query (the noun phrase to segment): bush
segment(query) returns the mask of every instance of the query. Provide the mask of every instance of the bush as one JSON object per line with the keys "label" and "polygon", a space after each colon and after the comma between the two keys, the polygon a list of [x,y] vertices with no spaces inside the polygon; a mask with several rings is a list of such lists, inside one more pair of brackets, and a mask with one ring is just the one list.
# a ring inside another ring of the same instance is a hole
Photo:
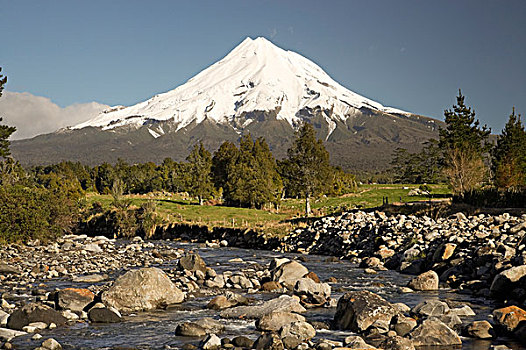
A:
{"label": "bush", "polygon": [[30,187],[17,184],[15,185],[5,185],[0,187],[0,244],[15,243],[25,243],[31,240],[37,239],[44,242],[55,239],[65,232],[69,232],[78,219],[78,208],[76,198],[69,197],[67,193],[38,187]]}
{"label": "bush", "polygon": [[500,189],[493,187],[486,187],[488,188],[477,189],[465,192],[462,196],[456,194],[453,198],[453,202],[459,203],[463,203],[479,207],[500,208],[526,208],[526,188],[516,189]]}

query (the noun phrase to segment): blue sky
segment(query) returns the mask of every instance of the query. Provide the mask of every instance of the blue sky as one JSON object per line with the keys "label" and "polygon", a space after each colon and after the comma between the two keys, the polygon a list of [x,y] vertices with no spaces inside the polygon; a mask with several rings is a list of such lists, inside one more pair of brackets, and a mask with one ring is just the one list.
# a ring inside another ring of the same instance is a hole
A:
{"label": "blue sky", "polygon": [[61,106],[93,101],[111,105],[131,105],[177,86],[222,57],[246,37],[264,36],[280,47],[298,52],[317,63],[331,76],[347,88],[383,104],[442,119],[444,110],[454,103],[458,88],[462,88],[468,104],[474,107],[481,122],[486,123],[497,133],[502,128],[513,105],[522,115],[526,112],[526,0],[426,1],[407,0],[393,1],[250,1],[246,0],[220,1],[71,1],[46,1],[0,0],[0,65],[9,79],[6,90],[44,96]]}

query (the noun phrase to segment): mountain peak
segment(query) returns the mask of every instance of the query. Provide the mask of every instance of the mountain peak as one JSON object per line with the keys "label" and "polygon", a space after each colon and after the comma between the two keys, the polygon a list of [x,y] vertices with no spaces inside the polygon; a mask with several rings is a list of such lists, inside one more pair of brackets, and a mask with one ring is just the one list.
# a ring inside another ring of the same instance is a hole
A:
{"label": "mountain peak", "polygon": [[[293,125],[302,119],[300,110],[320,108],[329,111],[331,115],[327,115],[327,121],[332,125],[338,120],[343,121],[362,107],[387,112],[381,104],[354,93],[337,83],[316,64],[295,52],[283,50],[264,37],[251,38],[247,37],[222,59],[204,70],[177,88],[130,107],[106,111],[93,119],[72,128],[76,129],[91,126],[113,129],[120,126],[129,125],[141,126],[152,120],[173,120],[177,131],[194,122],[198,124],[207,119],[222,124],[239,124],[236,120],[253,111],[277,111],[277,119],[286,121]],[[244,121],[245,125],[253,121]]]}

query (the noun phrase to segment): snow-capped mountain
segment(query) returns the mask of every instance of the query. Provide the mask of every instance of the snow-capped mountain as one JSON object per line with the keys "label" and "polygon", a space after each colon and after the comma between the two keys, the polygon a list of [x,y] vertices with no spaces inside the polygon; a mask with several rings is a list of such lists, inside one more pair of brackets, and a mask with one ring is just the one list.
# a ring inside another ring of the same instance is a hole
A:
{"label": "snow-capped mountain", "polygon": [[41,164],[70,160],[96,164],[106,161],[113,162],[120,158],[130,162],[160,162],[168,156],[178,161],[184,160],[195,143],[201,141],[210,151],[214,151],[225,141],[238,142],[241,135],[249,133],[254,137],[264,137],[276,157],[284,157],[294,137],[294,131],[300,122],[307,121],[313,124],[319,137],[325,141],[333,163],[352,170],[378,170],[386,167],[395,148],[402,147],[411,151],[420,149],[423,141],[437,137],[440,121],[384,106],[377,102],[359,95],[342,86],[325,73],[319,66],[297,53],[281,49],[264,38],[247,38],[222,59],[204,70],[177,88],[130,107],[118,106],[107,109],[88,121],[53,133],[11,143],[12,153],[24,164]]}
{"label": "snow-capped mountain", "polygon": [[[306,108],[319,108],[333,111],[331,116],[325,115],[330,131],[334,130],[336,120],[344,121],[358,109],[364,108],[391,113],[407,113],[391,108],[385,108],[380,104],[350,91],[335,81],[313,62],[294,52],[281,49],[263,37],[252,39],[248,37],[225,57],[201,72],[177,88],[130,107],[119,106],[105,111],[93,119],[72,127],[77,130],[89,126],[100,127],[106,130],[125,125],[143,126],[147,121],[171,121],[176,125],[175,132],[195,122],[199,124],[206,119],[224,124],[231,124],[245,114],[256,110],[263,111],[277,110],[277,120],[285,120],[293,127],[302,119],[298,112]],[[239,126],[244,128],[255,120],[249,119]],[[161,136],[162,130],[152,132],[152,136],[157,137]]]}

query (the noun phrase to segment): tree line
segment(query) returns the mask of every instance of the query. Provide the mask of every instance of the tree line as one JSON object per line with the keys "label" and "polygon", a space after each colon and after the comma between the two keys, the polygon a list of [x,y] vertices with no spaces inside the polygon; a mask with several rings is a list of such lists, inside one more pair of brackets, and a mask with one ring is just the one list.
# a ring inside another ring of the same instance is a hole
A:
{"label": "tree line", "polygon": [[491,130],[486,126],[481,126],[475,115],[475,111],[465,103],[465,98],[459,89],[456,105],[444,112],[446,126],[439,131],[439,140],[431,140],[426,143],[421,151],[416,153],[410,153],[400,148],[394,151],[391,171],[395,182],[416,183],[431,183],[448,182],[453,194],[461,198],[485,187],[486,189],[513,192],[526,192],[526,131],[520,115],[516,115],[514,107],[502,132],[493,139],[490,134]]}
{"label": "tree line", "polygon": [[168,157],[159,165],[152,162],[136,164],[130,164],[122,160],[113,165],[105,163],[92,167],[76,162],[67,161],[52,165],[32,167],[28,172],[35,183],[47,188],[59,187],[72,192],[97,192],[101,194],[111,194],[117,182],[122,194],[144,194],[152,192],[185,192],[197,199],[200,205],[212,199],[229,206],[257,208],[277,208],[282,198],[305,198],[307,213],[310,213],[310,198],[323,195],[341,195],[356,190],[356,182],[353,175],[329,164],[329,155],[321,141],[316,139],[314,127],[306,122],[300,129],[286,159],[276,160],[264,138],[253,139],[250,134],[242,136],[238,146],[228,141],[224,142],[213,154],[199,142],[193,147],[185,162],[177,162]]}

